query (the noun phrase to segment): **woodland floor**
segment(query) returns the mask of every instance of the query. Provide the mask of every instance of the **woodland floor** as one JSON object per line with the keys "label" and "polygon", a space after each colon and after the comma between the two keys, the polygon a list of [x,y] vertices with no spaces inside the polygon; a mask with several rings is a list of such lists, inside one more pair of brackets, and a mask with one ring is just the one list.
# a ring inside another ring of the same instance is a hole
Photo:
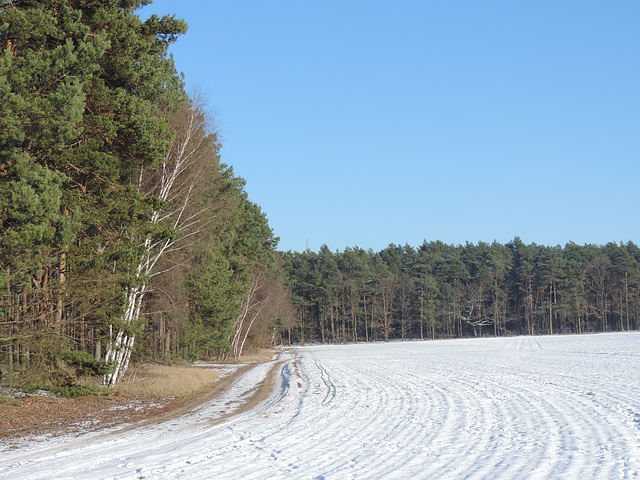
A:
{"label": "woodland floor", "polygon": [[33,437],[45,435],[58,435],[98,429],[147,419],[170,411],[197,397],[204,395],[204,392],[187,397],[147,397],[136,395],[116,393],[108,396],[90,396],[73,399],[43,397],[34,395],[18,399],[9,399],[0,401],[0,441],[24,437]]}

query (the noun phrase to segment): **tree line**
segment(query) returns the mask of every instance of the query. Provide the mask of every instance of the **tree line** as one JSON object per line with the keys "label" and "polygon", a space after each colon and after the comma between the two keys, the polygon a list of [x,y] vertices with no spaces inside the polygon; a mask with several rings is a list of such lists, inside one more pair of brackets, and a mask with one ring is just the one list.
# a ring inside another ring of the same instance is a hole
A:
{"label": "tree line", "polygon": [[580,246],[574,243],[554,247],[525,243],[517,237],[506,244],[480,242],[454,246],[439,241],[425,242],[419,247],[391,245],[379,252],[355,247],[332,253],[325,244],[318,252],[288,252],[283,254],[283,262],[297,318],[297,324],[283,332],[284,342],[352,342],[401,339],[452,338],[486,336],[555,334],[637,330],[640,311],[640,250],[635,243]]}
{"label": "tree line", "polygon": [[182,359],[239,357],[248,342],[268,341],[287,308],[287,296],[275,251],[277,243],[264,213],[247,195],[243,179],[235,175],[232,168],[220,162],[218,137],[203,100],[197,93],[187,94],[167,48],[188,29],[185,22],[169,15],[142,20],[136,12],[150,0],[10,0],[0,4],[0,266],[0,365],[4,380],[19,379],[23,385],[64,387],[72,384],[78,375],[101,375],[106,385],[113,385],[123,376],[132,359]]}

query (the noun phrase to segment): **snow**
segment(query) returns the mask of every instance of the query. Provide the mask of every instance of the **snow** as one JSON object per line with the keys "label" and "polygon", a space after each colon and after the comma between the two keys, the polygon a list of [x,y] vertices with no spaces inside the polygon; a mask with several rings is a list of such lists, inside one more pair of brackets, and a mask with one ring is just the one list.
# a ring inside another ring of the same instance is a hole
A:
{"label": "snow", "polygon": [[[222,396],[189,414],[161,424],[75,436],[52,438],[0,451],[0,478],[59,479],[209,479],[403,479],[412,478],[437,479],[595,479],[640,478],[640,332],[591,335],[471,339],[360,345],[302,347],[283,354],[284,363],[268,362],[246,372]],[[273,395],[247,411],[236,411],[275,365],[280,369]]]}

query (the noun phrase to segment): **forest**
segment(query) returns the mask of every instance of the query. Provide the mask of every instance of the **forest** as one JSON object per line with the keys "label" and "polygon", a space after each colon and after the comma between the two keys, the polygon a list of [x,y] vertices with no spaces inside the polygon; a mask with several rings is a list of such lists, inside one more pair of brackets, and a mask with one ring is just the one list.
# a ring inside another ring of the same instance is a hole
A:
{"label": "forest", "polygon": [[0,325],[0,381],[28,389],[71,389],[79,377],[92,376],[113,387],[123,378],[131,362],[240,358],[245,348],[280,344],[333,343],[485,336],[556,334],[637,329],[640,306],[640,251],[634,243],[554,247],[526,244],[517,238],[508,243],[449,245],[434,240],[417,247],[391,245],[378,253],[356,247],[334,252],[324,246],[317,252],[281,252],[264,211],[250,199],[243,179],[221,161],[219,136],[205,100],[197,91],[187,92],[183,75],[177,71],[169,49],[189,27],[171,14],[142,21],[137,12],[152,0],[9,0],[0,4]]}
{"label": "forest", "polygon": [[113,386],[123,377],[131,361],[239,357],[248,344],[267,344],[288,298],[275,254],[277,242],[260,207],[249,199],[244,180],[219,160],[220,147],[214,121],[209,117],[205,100],[196,92],[186,93],[183,76],[177,72],[168,47],[187,31],[186,23],[169,15],[141,20],[136,11],[151,1],[131,0],[12,0],[0,5],[0,228],[0,363],[3,382],[19,382],[23,388],[68,388],[82,375],[102,376],[105,385]]}
{"label": "forest", "polygon": [[348,248],[341,252],[331,252],[325,245],[317,252],[286,252],[282,257],[292,298],[297,314],[297,328],[286,332],[285,341],[351,342],[517,335],[533,335],[637,330],[640,311],[640,250],[635,243],[580,246],[574,243],[553,247],[525,243],[517,237],[505,245],[495,242],[450,246],[439,241],[425,242],[418,247],[391,245],[377,253],[359,248]]}

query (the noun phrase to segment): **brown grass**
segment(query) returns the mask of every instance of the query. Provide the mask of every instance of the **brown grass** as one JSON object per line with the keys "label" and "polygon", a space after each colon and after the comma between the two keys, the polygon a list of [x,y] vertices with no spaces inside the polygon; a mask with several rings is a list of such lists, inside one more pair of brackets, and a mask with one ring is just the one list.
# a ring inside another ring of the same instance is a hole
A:
{"label": "brown grass", "polygon": [[[200,392],[212,386],[219,377],[219,372],[211,368],[186,365],[142,364],[130,367],[125,377],[116,387],[116,391],[139,396],[181,397]],[[244,353],[239,361],[243,363],[250,363],[271,361],[277,353],[275,349],[256,349]]]}
{"label": "brown grass", "polygon": [[197,393],[211,386],[219,376],[219,372],[211,368],[175,365],[149,364],[134,367],[116,388],[118,392],[140,396],[181,397]]}
{"label": "brown grass", "polygon": [[261,348],[263,349],[249,350],[247,351],[240,357],[239,362],[244,362],[248,363],[255,362],[264,362],[272,360],[277,353],[277,350],[269,348]]}

